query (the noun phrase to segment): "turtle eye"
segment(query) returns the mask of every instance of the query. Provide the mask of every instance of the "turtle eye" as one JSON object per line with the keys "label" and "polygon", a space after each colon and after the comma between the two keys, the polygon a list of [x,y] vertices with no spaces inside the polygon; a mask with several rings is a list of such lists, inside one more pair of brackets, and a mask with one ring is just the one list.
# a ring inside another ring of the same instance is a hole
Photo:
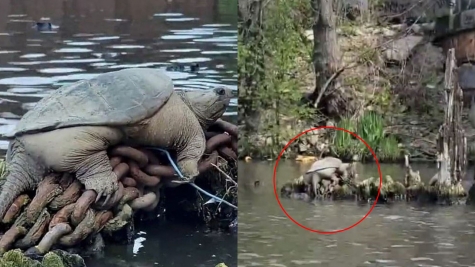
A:
{"label": "turtle eye", "polygon": [[218,95],[225,95],[225,89],[223,88],[216,88],[215,91]]}

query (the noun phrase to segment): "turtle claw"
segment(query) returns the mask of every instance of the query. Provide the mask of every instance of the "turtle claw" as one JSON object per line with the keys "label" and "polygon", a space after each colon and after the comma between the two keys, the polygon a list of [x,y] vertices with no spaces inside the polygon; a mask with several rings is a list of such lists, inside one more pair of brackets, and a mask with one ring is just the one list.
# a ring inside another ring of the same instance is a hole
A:
{"label": "turtle claw", "polygon": [[111,199],[112,194],[111,196],[110,194],[108,195],[107,195],[105,200],[101,206],[101,207],[105,207]]}
{"label": "turtle claw", "polygon": [[102,207],[106,206],[111,199],[111,196],[113,195],[107,194],[103,191],[101,191],[97,193],[97,196],[95,202],[97,205],[99,201],[102,197],[105,197],[105,199],[103,203],[99,205]]}
{"label": "turtle claw", "polygon": [[[94,190],[97,194],[94,203],[97,208],[101,208],[107,205],[107,203],[111,201],[112,198],[113,200],[114,193],[118,190],[119,186],[119,185],[116,180],[110,182],[106,179],[103,179],[98,181],[97,179],[92,179],[94,180],[90,181],[89,180],[85,182],[86,190]],[[103,203],[100,199],[104,197],[105,197],[105,201]]]}
{"label": "turtle claw", "polygon": [[95,200],[95,203],[97,203],[101,198],[103,194],[103,191],[99,191],[98,193],[97,191],[97,196]]}

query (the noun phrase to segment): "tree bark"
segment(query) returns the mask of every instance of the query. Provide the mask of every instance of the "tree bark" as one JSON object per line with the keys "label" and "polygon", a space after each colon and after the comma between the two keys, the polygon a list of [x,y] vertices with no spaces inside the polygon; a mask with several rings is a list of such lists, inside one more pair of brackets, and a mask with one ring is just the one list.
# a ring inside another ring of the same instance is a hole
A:
{"label": "tree bark", "polygon": [[265,78],[264,67],[264,53],[262,45],[263,33],[262,23],[263,9],[262,4],[264,0],[238,0],[238,21],[239,23],[238,32],[243,44],[247,45],[248,51],[245,51],[252,55],[252,59],[245,59],[253,62],[243,62],[253,70],[246,69],[245,73],[239,73],[239,111],[238,116],[240,125],[244,125],[244,131],[256,131],[260,123],[259,100],[258,94],[259,86],[259,82]]}
{"label": "tree bark", "polygon": [[315,21],[313,25],[314,44],[313,55],[313,60],[316,78],[316,87],[310,98],[311,102],[315,102],[320,92],[323,88],[327,80],[339,69],[340,51],[338,43],[336,31],[337,15],[334,11],[333,5],[338,1],[330,0],[312,0],[312,6]]}
{"label": "tree bark", "polygon": [[446,99],[445,120],[439,131],[438,142],[438,149],[440,165],[438,173],[436,174],[437,178],[434,177],[437,181],[439,185],[447,186],[458,183],[462,180],[465,175],[467,161],[466,156],[466,139],[461,119],[463,102],[462,104],[463,93],[458,84],[456,72],[457,68],[454,49],[449,49],[447,55],[445,78]]}

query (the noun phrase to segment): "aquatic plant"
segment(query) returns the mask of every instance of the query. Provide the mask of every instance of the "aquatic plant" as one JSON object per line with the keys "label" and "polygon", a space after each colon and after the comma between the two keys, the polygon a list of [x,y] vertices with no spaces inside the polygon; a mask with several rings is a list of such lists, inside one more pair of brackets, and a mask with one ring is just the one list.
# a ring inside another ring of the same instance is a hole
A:
{"label": "aquatic plant", "polygon": [[[342,131],[335,131],[335,135],[333,141],[333,145],[331,148],[332,152],[337,156],[343,158],[353,155],[359,155],[361,151],[361,142],[353,137],[352,135],[346,132]],[[352,132],[356,132],[357,125],[355,121],[349,118],[342,118],[340,122],[339,122],[337,126]]]}
{"label": "aquatic plant", "polygon": [[399,159],[401,155],[401,150],[399,146],[399,142],[397,140],[394,136],[387,136],[387,137],[381,140],[379,146],[379,150],[377,154],[379,160],[384,161],[395,161]]}
{"label": "aquatic plant", "polygon": [[373,111],[368,111],[363,114],[359,119],[357,126],[357,134],[368,143],[368,145],[375,148],[379,146],[381,141],[385,138],[384,133],[384,120],[382,116]]}
{"label": "aquatic plant", "polygon": [[[366,112],[357,120],[345,117],[340,120],[337,125],[339,128],[343,128],[356,133],[358,135],[371,147],[380,161],[394,161],[401,158],[401,150],[399,147],[399,143],[395,136],[386,134],[384,130],[384,118],[379,114],[373,111]],[[364,160],[372,159],[372,155],[366,146],[360,141],[348,133],[341,131],[336,131],[334,136],[332,152],[337,156],[344,158],[350,158],[355,155]]]}

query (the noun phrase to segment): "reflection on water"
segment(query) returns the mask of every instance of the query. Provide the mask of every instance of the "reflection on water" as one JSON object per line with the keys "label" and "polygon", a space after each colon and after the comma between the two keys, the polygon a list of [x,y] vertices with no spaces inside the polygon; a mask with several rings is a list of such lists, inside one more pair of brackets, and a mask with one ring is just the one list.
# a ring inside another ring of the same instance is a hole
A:
{"label": "reflection on water", "polygon": [[[475,257],[471,250],[475,245],[475,209],[465,206],[444,207],[438,206],[423,206],[414,204],[398,203],[391,205],[378,205],[364,222],[349,231],[333,235],[322,235],[309,232],[299,227],[286,217],[275,199],[272,181],[273,163],[239,163],[240,185],[238,259],[238,267],[257,266],[377,266],[475,266]],[[319,230],[334,230],[350,226],[362,218],[369,211],[370,205],[359,205],[350,201],[344,201],[307,203],[295,200],[280,199],[284,209],[298,222],[308,227]],[[289,180],[298,176],[307,168],[288,162],[280,162],[277,174],[277,188]],[[396,179],[404,179],[402,165],[381,165],[383,176],[388,174]],[[360,177],[378,176],[377,168],[373,165],[357,166]],[[422,178],[429,179],[434,173],[434,166],[413,164],[414,169],[420,170]],[[255,180],[260,180],[260,187],[254,187]],[[473,169],[466,175],[473,178]]]}
{"label": "reflection on water", "polygon": [[202,267],[212,267],[221,262],[225,262],[229,266],[237,266],[236,260],[237,238],[231,234],[217,233],[213,233],[205,234],[201,229],[184,225],[177,225],[169,224],[158,227],[156,225],[146,224],[148,225],[140,226],[134,243],[129,246],[113,245],[106,247],[107,258],[99,259],[87,259],[87,267],[119,267],[154,266],[181,267],[185,266]]}
{"label": "reflection on water", "polygon": [[[43,97],[62,85],[93,77],[101,73],[131,67],[149,67],[165,69],[169,64],[200,64],[199,72],[173,71],[167,73],[173,78],[176,89],[205,90],[217,85],[225,85],[237,91],[236,55],[237,51],[237,0],[208,0],[196,1],[174,0],[161,1],[153,0],[39,0],[35,1],[17,0],[0,0],[0,135],[11,131],[21,116],[30,109]],[[171,225],[158,228],[142,229],[134,247],[112,247],[107,249],[106,258],[113,259],[118,258],[126,261],[114,263],[110,266],[209,266],[224,261],[230,266],[235,266],[236,236],[208,236],[201,234],[199,229],[191,229]],[[236,98],[225,115],[233,117],[236,113]],[[0,150],[6,150],[7,142],[0,140]],[[176,227],[172,234],[169,227]]]}

